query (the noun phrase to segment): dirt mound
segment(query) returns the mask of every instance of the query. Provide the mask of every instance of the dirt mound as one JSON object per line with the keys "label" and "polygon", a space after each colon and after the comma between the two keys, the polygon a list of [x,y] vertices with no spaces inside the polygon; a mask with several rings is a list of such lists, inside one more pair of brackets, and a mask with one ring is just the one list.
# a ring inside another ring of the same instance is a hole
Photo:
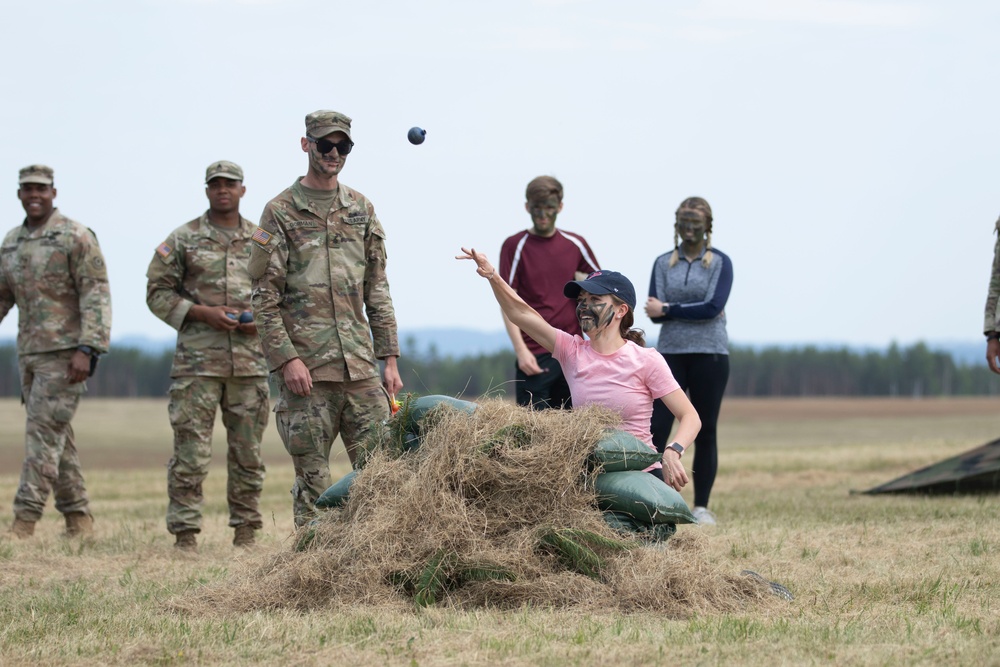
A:
{"label": "dirt mound", "polygon": [[396,418],[378,431],[373,452],[353,483],[347,505],[327,512],[311,526],[298,530],[292,550],[274,555],[224,584],[210,586],[172,603],[176,609],[192,612],[333,608],[360,604],[404,608],[420,605],[509,608],[525,605],[625,611],[653,610],[676,618],[707,610],[735,610],[767,599],[768,587],[745,577],[714,572],[699,555],[702,536],[690,526],[666,543],[648,545],[609,529],[596,505],[588,457],[605,429],[617,425],[617,416],[601,409],[530,411],[499,400],[484,400],[472,415],[442,406],[422,420],[420,448],[404,453]]}

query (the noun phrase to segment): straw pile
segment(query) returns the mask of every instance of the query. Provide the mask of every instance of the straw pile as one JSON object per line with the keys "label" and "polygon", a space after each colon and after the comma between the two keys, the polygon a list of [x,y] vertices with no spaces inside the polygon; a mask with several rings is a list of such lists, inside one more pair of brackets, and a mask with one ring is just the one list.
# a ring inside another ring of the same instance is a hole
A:
{"label": "straw pile", "polygon": [[403,608],[419,605],[440,605],[458,608],[535,606],[628,611],[652,610],[677,618],[697,612],[736,610],[768,598],[767,587],[751,579],[712,571],[699,555],[702,538],[695,527],[685,527],[665,545],[649,546],[609,529],[596,506],[587,459],[605,428],[617,426],[618,417],[601,409],[530,411],[499,400],[484,400],[472,415],[441,406],[422,421],[422,445],[404,454],[392,445],[392,422],[377,435],[388,445],[374,450],[351,487],[350,499],[343,508],[328,511],[312,526],[298,530],[292,550],[275,555],[235,580],[200,590],[174,606],[188,611],[334,608],[359,604]]}

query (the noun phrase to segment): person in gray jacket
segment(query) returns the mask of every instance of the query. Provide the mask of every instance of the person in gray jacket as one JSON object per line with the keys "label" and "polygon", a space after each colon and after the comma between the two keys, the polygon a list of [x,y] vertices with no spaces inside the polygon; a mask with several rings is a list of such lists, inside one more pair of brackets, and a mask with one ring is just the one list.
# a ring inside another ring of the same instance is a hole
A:
{"label": "person in gray jacket", "polygon": [[[687,390],[702,421],[702,428],[696,439],[693,465],[694,507],[693,512],[701,524],[715,524],[715,516],[708,508],[710,493],[715,480],[718,465],[717,442],[717,421],[729,375],[728,339],[724,309],[730,294],[733,278],[732,264],[728,256],[711,245],[713,213],[707,201],[699,197],[691,197],[682,202],[675,215],[674,249],[655,259],[645,311],[654,323],[662,324],[657,346],[683,390]],[[654,405],[651,427],[654,445],[662,452],[668,440],[673,422],[671,413]]]}

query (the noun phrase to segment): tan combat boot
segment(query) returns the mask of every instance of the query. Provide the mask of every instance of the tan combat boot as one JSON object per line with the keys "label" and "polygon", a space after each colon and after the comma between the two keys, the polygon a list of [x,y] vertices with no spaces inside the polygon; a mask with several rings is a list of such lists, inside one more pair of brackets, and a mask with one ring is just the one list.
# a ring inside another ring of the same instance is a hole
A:
{"label": "tan combat boot", "polygon": [[176,534],[175,548],[187,551],[193,552],[197,551],[197,542],[196,537],[197,531],[191,530],[183,531]]}
{"label": "tan combat boot", "polygon": [[83,512],[72,512],[65,515],[66,530],[65,531],[65,537],[71,538],[80,536],[87,537],[93,535],[93,519],[90,514]]}
{"label": "tan combat boot", "polygon": [[251,547],[255,545],[255,539],[254,530],[251,526],[244,525],[235,527],[235,534],[233,542],[233,545],[239,547]]}
{"label": "tan combat boot", "polygon": [[19,539],[26,539],[34,535],[35,523],[36,522],[26,521],[15,518],[12,524],[9,532],[15,537]]}

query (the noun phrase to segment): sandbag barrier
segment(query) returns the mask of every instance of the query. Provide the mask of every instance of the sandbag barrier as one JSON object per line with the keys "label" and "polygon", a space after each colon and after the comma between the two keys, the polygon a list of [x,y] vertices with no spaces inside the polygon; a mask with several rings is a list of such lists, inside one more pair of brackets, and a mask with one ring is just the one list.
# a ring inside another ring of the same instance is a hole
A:
{"label": "sandbag barrier", "polygon": [[[748,604],[761,604],[774,597],[766,582],[713,570],[705,534],[689,530],[670,537],[680,519],[673,500],[632,499],[625,512],[601,510],[596,478],[605,474],[602,485],[622,477],[652,477],[636,469],[605,472],[594,451],[621,422],[617,413],[597,405],[565,410],[530,411],[500,398],[485,397],[467,406],[469,414],[442,406],[409,421],[388,419],[374,429],[379,435],[364,466],[334,489],[323,503],[340,504],[336,510],[317,510],[316,520],[296,531],[287,548],[268,554],[250,568],[237,568],[226,580],[195,589],[187,596],[197,608],[234,612],[380,609],[402,611],[430,606],[467,610],[518,610],[527,607],[622,613],[656,613],[675,620],[707,613],[745,613]],[[637,503],[659,524],[637,520]],[[646,463],[626,453],[623,468]],[[407,440],[406,423],[419,437]]]}
{"label": "sandbag barrier", "polygon": [[[598,495],[598,506],[604,514],[605,522],[618,532],[655,542],[664,541],[674,534],[678,523],[698,523],[687,504],[678,492],[644,470],[660,460],[660,455],[637,438],[619,429],[608,429],[595,447],[588,464],[594,470],[603,470],[593,479]],[[395,445],[399,456],[420,446],[422,432],[433,427],[435,412],[441,410],[456,410],[470,414],[476,410],[476,403],[441,395],[431,395],[415,398],[407,394],[398,413],[383,426],[393,435],[387,440]],[[351,486],[368,456],[363,455],[359,459],[359,469],[352,470],[328,488],[316,501],[316,507],[322,509],[338,508],[347,503]],[[497,442],[511,439],[527,444],[531,436],[515,423],[498,432],[495,438],[482,446],[487,451]]]}

